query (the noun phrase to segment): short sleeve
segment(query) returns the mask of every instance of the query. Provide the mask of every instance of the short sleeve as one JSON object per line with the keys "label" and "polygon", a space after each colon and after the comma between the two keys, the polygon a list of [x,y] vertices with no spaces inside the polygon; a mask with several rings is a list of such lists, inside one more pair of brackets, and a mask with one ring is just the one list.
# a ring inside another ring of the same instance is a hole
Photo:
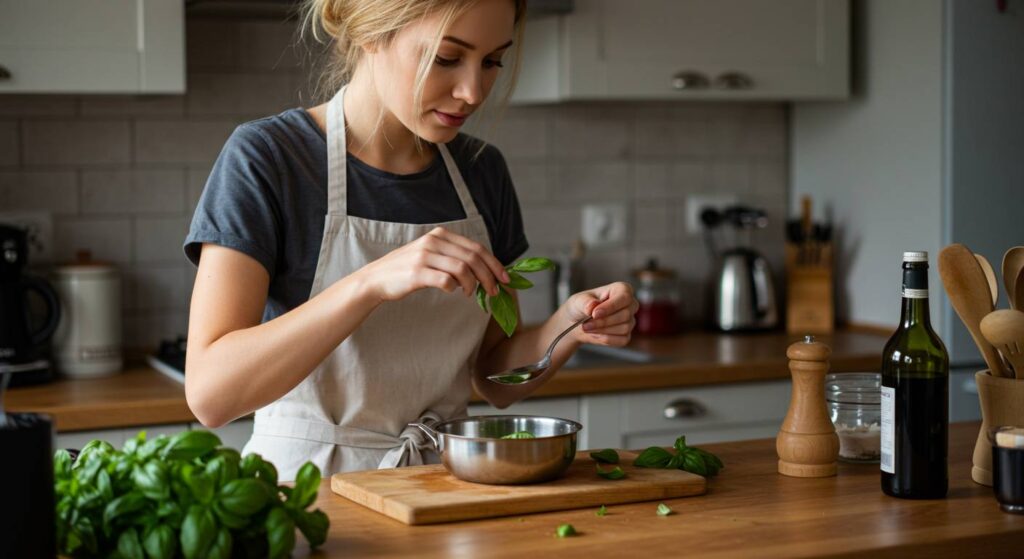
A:
{"label": "short sleeve", "polygon": [[500,152],[495,148],[488,146],[489,159],[493,158],[494,171],[498,187],[495,200],[494,225],[492,233],[492,247],[495,257],[505,265],[511,264],[528,250],[529,245],[525,232],[521,210],[510,173],[506,163]]}
{"label": "short sleeve", "polygon": [[202,243],[212,243],[237,250],[253,258],[265,267],[272,278],[275,272],[281,233],[280,208],[275,192],[279,182],[274,163],[274,155],[260,131],[249,123],[236,128],[225,144],[212,169],[192,219],[190,229],[184,244],[185,255],[193,264],[198,265]]}

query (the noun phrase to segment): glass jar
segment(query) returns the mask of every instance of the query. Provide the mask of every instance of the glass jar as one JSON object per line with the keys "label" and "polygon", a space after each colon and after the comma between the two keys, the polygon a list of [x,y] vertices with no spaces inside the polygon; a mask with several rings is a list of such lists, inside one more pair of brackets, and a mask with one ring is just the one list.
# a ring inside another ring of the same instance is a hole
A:
{"label": "glass jar", "polygon": [[881,416],[880,397],[881,375],[877,373],[833,373],[827,375],[825,381],[825,392],[827,407],[838,436],[840,444],[840,459],[847,462],[870,463],[878,463],[880,458],[880,438]]}
{"label": "glass jar", "polygon": [[671,335],[678,332],[680,298],[675,272],[669,269],[659,268],[656,259],[649,259],[646,266],[633,272],[635,280],[635,296],[639,304],[635,317],[635,333],[639,335]]}

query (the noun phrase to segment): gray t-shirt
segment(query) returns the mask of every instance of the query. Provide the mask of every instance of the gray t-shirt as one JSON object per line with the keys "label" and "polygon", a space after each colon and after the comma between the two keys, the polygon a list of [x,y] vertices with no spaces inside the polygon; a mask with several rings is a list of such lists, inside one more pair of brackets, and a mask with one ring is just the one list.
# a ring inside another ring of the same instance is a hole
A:
{"label": "gray t-shirt", "polygon": [[[271,320],[308,300],[317,263],[327,209],[327,149],[325,135],[304,109],[290,109],[277,115],[242,124],[230,135],[212,170],[198,204],[183,248],[191,263],[198,264],[202,243],[219,244],[247,254],[264,266],[271,277],[264,321]],[[380,221],[421,224],[446,222],[466,217],[442,159],[439,153],[427,169],[414,174],[398,175],[376,169],[348,154],[347,162],[348,214]],[[508,265],[528,249],[518,202],[504,159],[495,147],[487,145],[477,157],[480,141],[460,133],[448,147],[485,222],[496,258]]]}

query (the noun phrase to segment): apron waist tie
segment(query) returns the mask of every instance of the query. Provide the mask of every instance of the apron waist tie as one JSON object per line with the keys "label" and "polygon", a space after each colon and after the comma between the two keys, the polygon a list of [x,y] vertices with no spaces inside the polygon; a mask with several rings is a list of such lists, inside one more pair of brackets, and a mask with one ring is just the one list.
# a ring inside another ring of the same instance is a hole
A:
{"label": "apron waist tie", "polygon": [[[253,435],[259,435],[293,438],[335,445],[366,449],[388,450],[377,469],[383,469],[424,464],[423,451],[435,451],[434,445],[418,427],[406,427],[397,437],[384,433],[318,421],[281,417],[276,417],[254,422]],[[416,422],[431,425],[441,422],[441,417],[433,411],[426,411]]]}

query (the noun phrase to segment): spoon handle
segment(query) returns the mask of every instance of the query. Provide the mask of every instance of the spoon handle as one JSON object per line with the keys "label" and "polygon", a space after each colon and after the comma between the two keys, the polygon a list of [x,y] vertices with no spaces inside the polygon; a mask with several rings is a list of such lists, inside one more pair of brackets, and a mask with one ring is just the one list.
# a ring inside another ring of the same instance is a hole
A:
{"label": "spoon handle", "polygon": [[545,359],[549,358],[552,354],[555,347],[560,340],[571,331],[577,327],[590,320],[592,318],[588,316],[576,322],[566,329],[554,339],[548,348],[545,355]]}

